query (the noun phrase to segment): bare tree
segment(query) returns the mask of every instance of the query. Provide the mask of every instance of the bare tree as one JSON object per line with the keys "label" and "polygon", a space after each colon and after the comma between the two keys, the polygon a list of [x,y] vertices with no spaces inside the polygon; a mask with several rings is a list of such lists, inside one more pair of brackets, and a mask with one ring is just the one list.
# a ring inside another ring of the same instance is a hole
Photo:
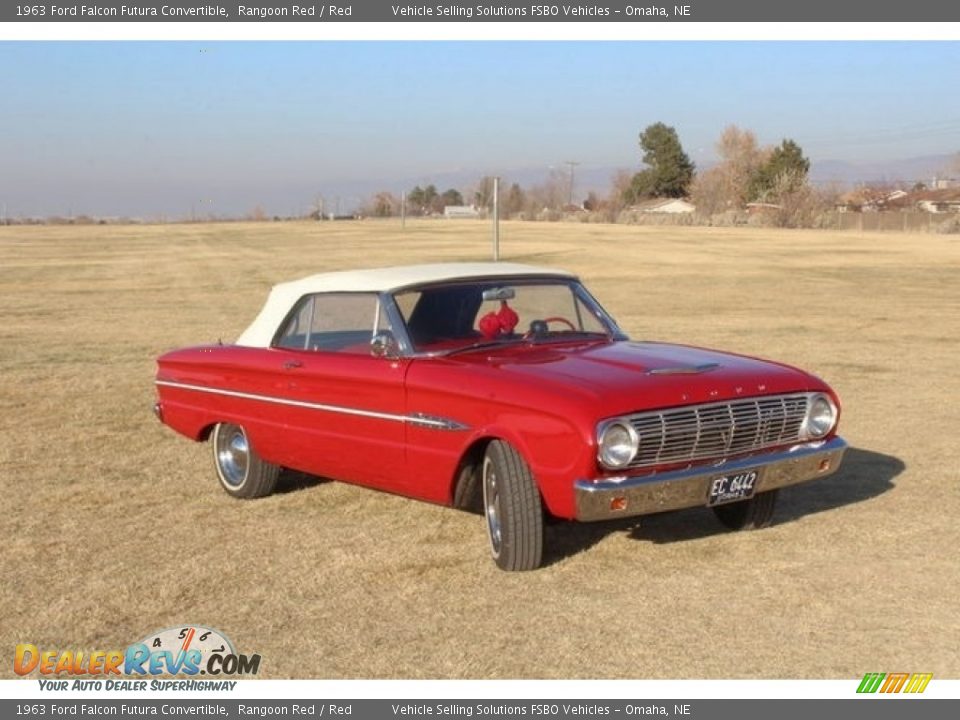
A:
{"label": "bare tree", "polygon": [[567,204],[569,188],[569,176],[565,171],[559,168],[551,168],[544,182],[530,189],[527,195],[529,208],[535,215],[545,211],[560,211]]}
{"label": "bare tree", "polygon": [[752,131],[741,129],[735,125],[729,125],[722,133],[716,145],[721,162],[717,167],[725,192],[725,199],[731,206],[742,207],[750,198],[750,188],[757,171],[769,160],[772,150],[768,148],[762,149],[758,146],[756,137]]}
{"label": "bare tree", "polygon": [[698,173],[691,186],[690,194],[692,203],[696,206],[698,213],[709,216],[739,207],[739,203],[735,202],[735,195],[731,190],[728,175],[722,167],[716,167]]}
{"label": "bare tree", "polygon": [[362,206],[359,211],[360,215],[371,217],[391,217],[399,214],[400,202],[398,198],[391,193],[386,191],[382,191],[377,193]]}
{"label": "bare tree", "polygon": [[773,219],[776,225],[782,227],[816,227],[821,225],[823,216],[835,206],[839,198],[835,189],[817,190],[806,183],[806,172],[790,168],[780,173],[775,177],[770,193],[777,200],[777,209]]}
{"label": "bare tree", "polygon": [[486,176],[479,181],[473,190],[472,194],[475,205],[492,211],[493,199],[493,189],[494,185],[492,177]]}
{"label": "bare tree", "polygon": [[714,167],[698,175],[691,190],[691,196],[699,211],[708,215],[726,211],[742,209],[751,198],[752,185],[758,171],[769,159],[771,150],[760,148],[752,131],[742,129],[735,125],[725,127],[715,146],[720,162]]}
{"label": "bare tree", "polygon": [[625,169],[621,169],[616,172],[611,180],[611,189],[608,201],[611,210],[616,216],[628,204],[632,182],[632,173]]}

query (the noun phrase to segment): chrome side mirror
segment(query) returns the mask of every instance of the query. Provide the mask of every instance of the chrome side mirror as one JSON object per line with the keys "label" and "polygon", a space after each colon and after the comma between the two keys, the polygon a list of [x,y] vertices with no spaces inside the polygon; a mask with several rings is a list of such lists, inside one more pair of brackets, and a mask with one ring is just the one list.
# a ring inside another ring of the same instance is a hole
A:
{"label": "chrome side mirror", "polygon": [[391,359],[399,357],[399,344],[391,331],[380,331],[373,335],[370,344],[370,353],[375,357],[387,358]]}

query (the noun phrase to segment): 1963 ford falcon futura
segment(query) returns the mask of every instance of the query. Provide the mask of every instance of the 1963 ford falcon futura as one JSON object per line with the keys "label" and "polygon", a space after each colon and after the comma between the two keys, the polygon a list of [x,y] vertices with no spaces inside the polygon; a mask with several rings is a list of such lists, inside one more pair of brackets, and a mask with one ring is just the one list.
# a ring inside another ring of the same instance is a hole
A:
{"label": "1963 ford falcon futura", "polygon": [[779,488],[836,472],[847,444],[837,435],[838,396],[816,376],[778,363],[679,345],[630,341],[576,277],[561,271],[507,263],[425,265],[322,274],[275,286],[259,315],[233,345],[202,346],[169,352],[158,359],[156,414],[171,428],[195,440],[210,440],[218,481],[230,496],[252,498],[270,494],[282,467],[458,507],[482,509],[493,559],[504,570],[537,568],[542,561],[544,517],[591,521],[700,506],[711,506],[722,523],[737,530],[770,524]]}

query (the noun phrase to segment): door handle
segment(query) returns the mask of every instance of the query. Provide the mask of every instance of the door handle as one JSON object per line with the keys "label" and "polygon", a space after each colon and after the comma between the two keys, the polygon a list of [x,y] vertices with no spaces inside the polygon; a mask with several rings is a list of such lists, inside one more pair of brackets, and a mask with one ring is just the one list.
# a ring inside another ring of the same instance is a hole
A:
{"label": "door handle", "polygon": [[286,360],[283,364],[283,369],[290,370],[302,367],[302,362],[298,360]]}

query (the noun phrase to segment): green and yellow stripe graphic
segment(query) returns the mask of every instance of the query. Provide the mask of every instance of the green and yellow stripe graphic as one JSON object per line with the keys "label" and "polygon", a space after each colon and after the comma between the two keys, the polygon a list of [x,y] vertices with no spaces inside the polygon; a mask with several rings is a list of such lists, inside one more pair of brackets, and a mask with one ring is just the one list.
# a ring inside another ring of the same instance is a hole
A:
{"label": "green and yellow stripe graphic", "polygon": [[923,693],[933,676],[932,673],[865,673],[856,693],[914,693],[912,694]]}

